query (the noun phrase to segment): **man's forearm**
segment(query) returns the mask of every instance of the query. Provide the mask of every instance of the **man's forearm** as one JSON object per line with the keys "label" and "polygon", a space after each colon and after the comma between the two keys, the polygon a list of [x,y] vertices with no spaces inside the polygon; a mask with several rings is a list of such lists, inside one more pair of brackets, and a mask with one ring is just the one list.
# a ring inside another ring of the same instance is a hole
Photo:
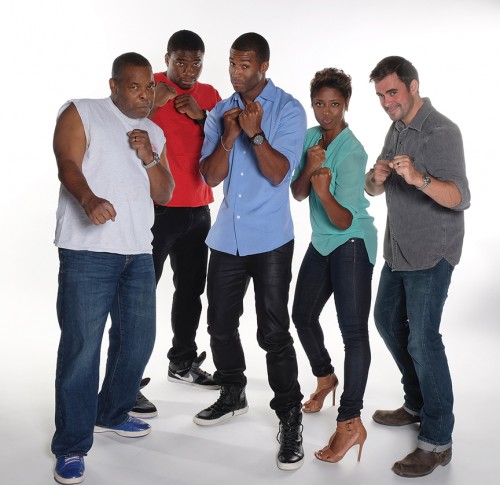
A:
{"label": "man's forearm", "polygon": [[290,164],[287,158],[271,146],[267,140],[259,146],[254,146],[254,150],[259,166],[261,173],[274,185],[279,185],[284,179],[290,168]]}
{"label": "man's forearm", "polygon": [[380,185],[375,184],[373,180],[373,169],[372,169],[366,174],[365,179],[365,189],[366,193],[372,196],[382,195],[381,194],[385,192],[385,188],[384,184]]}
{"label": "man's forearm", "polygon": [[211,187],[215,187],[221,183],[228,175],[229,171],[229,155],[232,148],[232,144],[229,148],[222,145],[222,140],[220,140],[213,153],[202,161],[200,165],[200,171],[206,183]]}

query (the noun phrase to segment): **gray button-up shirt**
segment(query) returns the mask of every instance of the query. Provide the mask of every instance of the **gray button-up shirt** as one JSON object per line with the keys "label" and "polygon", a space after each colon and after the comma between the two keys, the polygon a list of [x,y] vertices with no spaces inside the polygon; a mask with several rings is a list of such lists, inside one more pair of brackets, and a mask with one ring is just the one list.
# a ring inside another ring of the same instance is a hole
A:
{"label": "gray button-up shirt", "polygon": [[392,170],[385,183],[385,190],[387,206],[387,220],[383,251],[384,258],[393,271],[411,271],[432,268],[444,257],[452,266],[458,264],[461,255],[464,235],[464,210],[470,206],[470,194],[466,173],[462,138],[458,126],[434,109],[429,99],[424,97],[424,104],[407,127],[401,120],[393,123],[386,137],[384,147],[379,159],[391,159],[397,155],[407,155],[413,159],[415,168],[421,172],[443,181],[451,181],[455,183],[461,195],[461,203],[450,210],[438,204],[425,194],[406,182]]}

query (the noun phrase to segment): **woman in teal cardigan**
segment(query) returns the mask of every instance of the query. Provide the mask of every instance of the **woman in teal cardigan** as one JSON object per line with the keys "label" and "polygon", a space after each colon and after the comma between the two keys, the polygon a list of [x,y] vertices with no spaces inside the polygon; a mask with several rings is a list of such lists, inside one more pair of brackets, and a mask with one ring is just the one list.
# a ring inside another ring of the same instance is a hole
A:
{"label": "woman in teal cardigan", "polygon": [[325,343],[319,317],[328,299],[333,293],[340,329],[345,347],[344,370],[344,386],[338,411],[337,428],[326,447],[316,453],[317,459],[337,463],[353,445],[359,444],[358,461],[367,435],[360,417],[371,357],[368,333],[368,322],[371,300],[371,283],[376,254],[376,232],[372,217],[367,214],[368,201],[363,193],[367,154],[346,123],[345,117],[352,91],[350,76],[338,69],[328,68],[316,73],[311,83],[311,102],[318,125],[307,131],[302,160],[294,175],[291,187],[293,196],[299,201],[309,198],[312,239],[303,260],[297,280],[292,316],[300,340],[309,360],[313,373],[317,378],[317,389],[303,407],[305,413],[319,412],[328,393],[333,392],[333,404],[338,383]]}

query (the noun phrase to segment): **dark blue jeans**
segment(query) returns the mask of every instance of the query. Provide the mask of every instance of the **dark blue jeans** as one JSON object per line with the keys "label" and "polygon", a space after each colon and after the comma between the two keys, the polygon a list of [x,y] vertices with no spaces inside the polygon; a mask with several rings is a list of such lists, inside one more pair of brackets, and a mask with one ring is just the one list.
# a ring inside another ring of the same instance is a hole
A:
{"label": "dark blue jeans", "polygon": [[291,278],[291,265],[294,240],[272,251],[248,256],[237,256],[212,250],[209,263],[207,292],[208,298],[208,322],[214,363],[217,370],[214,375],[215,383],[224,386],[245,387],[247,381],[244,373],[246,366],[244,354],[239,335],[239,320],[243,312],[243,300],[251,278],[254,284],[257,321],[257,339],[260,346],[266,353],[267,368],[269,384],[275,394],[269,406],[279,414],[301,403],[302,397],[297,377],[298,373],[296,355],[289,329],[288,297]]}
{"label": "dark blue jeans", "polygon": [[442,338],[439,331],[444,303],[447,297],[453,267],[443,258],[435,267],[426,270],[412,271],[392,271],[387,264],[383,267],[374,311],[375,322],[379,332],[402,373],[405,407],[420,415],[421,425],[418,440],[418,447],[428,451],[443,451],[451,446],[454,421],[452,383]]}
{"label": "dark blue jeans", "polygon": [[338,411],[338,421],[344,421],[359,416],[361,412],[371,358],[368,328],[368,322],[371,300],[371,285],[373,266],[370,262],[363,239],[355,238],[348,241],[326,256],[322,255],[310,244],[302,262],[297,281],[292,313],[292,318],[297,330],[299,337],[310,363],[314,375],[318,377],[326,376],[334,371],[329,354],[325,346],[324,336],[319,320],[320,315],[330,296],[334,295],[337,317],[345,348],[344,369],[344,386]]}
{"label": "dark blue jeans", "polygon": [[153,257],[157,284],[161,277],[166,259],[170,256],[170,262],[173,272],[173,282],[175,290],[173,296],[171,314],[171,324],[173,333],[172,346],[167,355],[170,361],[177,363],[193,361],[197,355],[196,334],[199,324],[202,307],[201,298],[205,288],[207,270],[208,250],[205,240],[211,226],[211,219],[209,207],[205,206],[191,208],[155,206],[155,221],[152,228],[153,236]]}
{"label": "dark blue jeans", "polygon": [[[155,338],[155,280],[151,254],[128,255],[59,249],[60,262],[57,313],[61,331],[56,370],[55,421],[56,429],[52,442],[52,452],[57,456],[75,453],[87,453],[92,446],[94,424],[111,427],[121,424],[135,404],[142,374],[151,354]],[[106,370],[101,390],[98,395],[101,345],[108,314],[111,318]]]}

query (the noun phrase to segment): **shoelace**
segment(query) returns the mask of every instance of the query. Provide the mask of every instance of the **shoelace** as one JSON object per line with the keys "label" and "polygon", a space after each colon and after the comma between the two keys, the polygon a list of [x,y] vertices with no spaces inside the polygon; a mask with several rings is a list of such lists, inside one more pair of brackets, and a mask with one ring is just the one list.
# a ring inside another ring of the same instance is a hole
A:
{"label": "shoelace", "polygon": [[202,375],[206,377],[210,377],[210,374],[207,372],[199,368],[195,368],[193,367],[192,366],[191,371],[198,375]]}
{"label": "shoelace", "polygon": [[83,455],[73,454],[72,455],[66,456],[65,455],[64,460],[65,464],[70,464],[74,462],[79,462],[82,456]]}
{"label": "shoelace", "polygon": [[228,407],[228,405],[225,401],[224,398],[225,397],[221,394],[216,402],[211,406],[210,407],[215,410],[220,411],[218,410],[223,410]]}
{"label": "shoelace", "polygon": [[222,393],[221,393],[219,397],[215,403],[211,405],[208,409],[211,409],[215,411],[223,414],[224,413],[232,408],[232,405],[226,401],[227,397],[227,396]]}
{"label": "shoelace", "polygon": [[[299,432],[296,431],[297,425],[292,425],[280,423],[280,429],[276,437],[277,441],[280,443],[282,451],[287,452],[295,452],[297,443],[301,444],[303,440],[302,437],[303,426],[301,423],[299,426]],[[282,435],[282,439],[280,442],[280,435]],[[297,434],[300,438],[298,439],[296,438]]]}

